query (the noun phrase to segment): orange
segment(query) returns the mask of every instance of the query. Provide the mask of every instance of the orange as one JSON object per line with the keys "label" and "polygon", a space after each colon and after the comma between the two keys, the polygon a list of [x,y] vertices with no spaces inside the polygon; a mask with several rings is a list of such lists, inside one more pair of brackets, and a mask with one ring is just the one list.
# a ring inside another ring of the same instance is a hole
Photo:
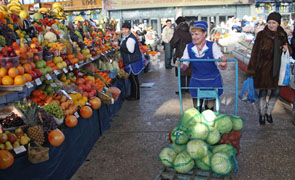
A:
{"label": "orange", "polygon": [[0,77],[3,77],[7,75],[7,69],[2,67],[0,69]]}
{"label": "orange", "polygon": [[24,76],[26,80],[26,82],[31,82],[32,80],[32,76],[30,74],[26,73],[22,76]]}
{"label": "orange", "polygon": [[8,71],[8,75],[13,78],[14,78],[19,75],[19,72],[17,68],[13,67],[14,68],[10,68]]}
{"label": "orange", "polygon": [[9,76],[4,76],[2,79],[2,84],[5,85],[12,85],[14,82],[13,78],[12,78]]}
{"label": "orange", "polygon": [[32,68],[30,64],[24,64],[23,66],[26,73],[28,73],[32,71]]}
{"label": "orange", "polygon": [[30,61],[31,68],[33,69],[37,68],[36,67],[35,63],[31,62]]}
{"label": "orange", "polygon": [[23,85],[26,81],[25,77],[21,76],[23,75],[19,75],[15,77],[14,80],[14,85]]}
{"label": "orange", "polygon": [[19,72],[20,75],[23,75],[25,70],[24,69],[21,65],[18,65],[17,68]]}

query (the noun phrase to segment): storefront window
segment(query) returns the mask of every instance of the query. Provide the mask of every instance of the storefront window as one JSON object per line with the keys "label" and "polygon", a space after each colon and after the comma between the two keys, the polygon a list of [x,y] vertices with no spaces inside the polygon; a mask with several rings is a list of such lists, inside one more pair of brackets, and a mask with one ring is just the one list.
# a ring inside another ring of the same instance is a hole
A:
{"label": "storefront window", "polygon": [[56,1],[54,0],[40,0],[41,3],[54,2]]}
{"label": "storefront window", "polygon": [[23,0],[23,3],[26,4],[33,4],[34,2],[34,0]]}

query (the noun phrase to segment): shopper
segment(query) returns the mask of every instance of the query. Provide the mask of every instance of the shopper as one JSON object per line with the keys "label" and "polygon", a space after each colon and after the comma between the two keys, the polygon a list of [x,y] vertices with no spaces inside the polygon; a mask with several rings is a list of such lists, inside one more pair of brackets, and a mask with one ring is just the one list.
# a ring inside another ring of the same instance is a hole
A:
{"label": "shopper", "polygon": [[292,33],[292,37],[290,41],[291,46],[292,50],[292,54],[291,54],[293,59],[295,60],[295,26]]}
{"label": "shopper", "polygon": [[[280,92],[278,85],[279,74],[281,61],[281,57],[282,51],[285,52],[289,48],[291,54],[291,49],[288,44],[288,40],[287,35],[283,28],[280,26],[281,22],[281,16],[278,12],[273,12],[269,14],[267,20],[267,24],[264,29],[257,34],[252,50],[251,56],[247,71],[249,76],[254,78],[254,87],[259,90],[259,121],[260,125],[265,125],[265,120],[271,123],[273,122],[272,113],[274,107]],[[270,89],[271,93],[268,101],[266,101],[266,97]]]}
{"label": "shopper", "polygon": [[169,18],[167,21],[166,19],[166,26],[163,30],[162,37],[163,43],[164,41],[165,58],[165,65],[166,69],[172,69],[171,61],[173,52],[171,47],[170,46],[170,40],[171,40],[173,36],[174,30],[172,27],[172,22]]}
{"label": "shopper", "polygon": [[127,97],[127,100],[139,100],[140,98],[140,86],[138,78],[138,74],[144,69],[144,67],[142,59],[143,58],[139,48],[139,45],[137,40],[133,33],[131,33],[131,25],[128,23],[124,23],[122,26],[122,40],[120,44],[120,51],[123,61],[124,67],[126,72],[129,73],[129,78],[131,85],[131,93],[129,97]]}
{"label": "shopper", "polygon": [[[170,45],[173,50],[175,47],[175,54],[174,52],[173,62],[176,63],[183,55],[184,50],[187,44],[191,43],[192,42],[192,38],[190,33],[188,24],[185,22],[185,18],[181,16],[176,19],[176,22],[177,26],[176,26],[174,34],[170,42]],[[192,67],[190,65],[189,68],[185,71],[181,71],[181,87],[188,87],[192,71]],[[178,70],[176,66],[175,71],[176,76],[178,76]],[[183,92],[190,92],[187,90],[183,90]],[[176,95],[177,94],[180,92],[176,91]]]}
{"label": "shopper", "polygon": [[0,5],[2,5],[6,6],[8,3],[8,1],[6,0],[0,0]]}
{"label": "shopper", "polygon": [[[193,42],[187,45],[184,52],[182,59],[223,59],[222,65],[225,66],[226,64],[226,59],[223,55],[221,51],[219,46],[214,42],[206,41],[208,25],[206,21],[195,21],[191,29],[192,40]],[[211,62],[205,61],[204,62],[196,61],[188,62],[190,61],[184,61],[182,70],[186,70],[191,63],[192,67],[192,75],[189,86],[192,87],[213,87],[222,88],[222,78],[220,73],[215,62]],[[200,108],[201,112],[202,111],[201,107],[197,107],[197,89],[190,89],[190,92],[193,99],[193,103],[195,108]],[[205,109],[214,109],[215,99],[206,99],[206,104]],[[219,89],[218,93],[219,97],[223,92],[223,89]],[[201,106],[203,103],[203,99],[201,99]]]}

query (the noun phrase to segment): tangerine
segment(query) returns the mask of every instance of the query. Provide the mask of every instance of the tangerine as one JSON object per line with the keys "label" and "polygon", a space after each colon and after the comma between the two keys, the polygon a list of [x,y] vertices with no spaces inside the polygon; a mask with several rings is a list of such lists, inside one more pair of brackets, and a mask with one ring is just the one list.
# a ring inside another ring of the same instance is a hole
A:
{"label": "tangerine", "polygon": [[30,74],[26,73],[23,75],[26,79],[26,82],[31,82],[32,80],[32,76]]}
{"label": "tangerine", "polygon": [[3,67],[1,67],[0,70],[0,77],[3,77],[7,75],[7,69]]}
{"label": "tangerine", "polygon": [[19,72],[20,75],[23,75],[25,70],[24,69],[21,65],[18,65],[17,68]]}
{"label": "tangerine", "polygon": [[2,79],[2,84],[5,85],[12,85],[14,82],[13,78],[12,78],[9,76],[4,76]]}
{"label": "tangerine", "polygon": [[14,68],[10,68],[8,71],[8,75],[13,78],[14,78],[19,75],[19,72],[17,68],[13,67]]}
{"label": "tangerine", "polygon": [[32,71],[32,66],[29,64],[24,64],[23,66],[26,73],[28,73]]}
{"label": "tangerine", "polygon": [[20,75],[19,75],[15,77],[14,80],[14,85],[21,85],[25,84],[26,80],[24,76]]}

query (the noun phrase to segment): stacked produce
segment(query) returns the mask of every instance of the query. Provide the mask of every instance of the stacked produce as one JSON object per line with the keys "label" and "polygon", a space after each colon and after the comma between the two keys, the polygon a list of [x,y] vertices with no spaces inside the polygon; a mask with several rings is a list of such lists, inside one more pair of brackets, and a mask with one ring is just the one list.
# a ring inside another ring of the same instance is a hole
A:
{"label": "stacked produce", "polygon": [[[180,173],[187,173],[194,168],[207,171],[211,171],[218,176],[224,176],[229,174],[235,167],[235,158],[239,149],[239,139],[241,135],[241,131],[243,126],[243,120],[236,116],[222,114],[218,114],[210,110],[206,110],[201,113],[195,108],[190,108],[184,112],[178,125],[169,135],[169,138],[172,144],[161,151],[159,155],[159,159],[165,167],[173,168]],[[228,139],[230,135],[231,140]]]}

